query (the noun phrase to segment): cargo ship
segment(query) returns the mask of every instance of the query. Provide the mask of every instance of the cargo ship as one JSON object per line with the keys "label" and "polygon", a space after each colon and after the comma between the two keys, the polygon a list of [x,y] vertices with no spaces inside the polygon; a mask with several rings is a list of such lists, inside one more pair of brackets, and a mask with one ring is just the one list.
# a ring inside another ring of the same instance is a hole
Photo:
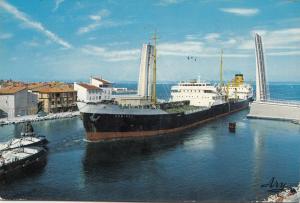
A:
{"label": "cargo ship", "polygon": [[[110,100],[103,100],[95,102],[90,102],[79,101],[77,103],[86,132],[86,139],[89,141],[106,141],[149,137],[175,133],[194,127],[200,124],[229,114],[249,107],[249,103],[252,99],[252,87],[247,86],[247,91],[242,93],[235,91],[235,94],[230,94],[229,88],[222,84],[216,85],[203,81],[198,80],[184,81],[180,82],[171,88],[171,97],[169,101],[159,102],[156,97],[156,44],[154,40],[154,45],[148,44],[144,44],[142,48],[139,79],[138,86],[138,91],[136,95],[126,95],[112,96]],[[235,88],[245,85],[243,79],[243,75],[237,74],[234,80],[238,81]]]}

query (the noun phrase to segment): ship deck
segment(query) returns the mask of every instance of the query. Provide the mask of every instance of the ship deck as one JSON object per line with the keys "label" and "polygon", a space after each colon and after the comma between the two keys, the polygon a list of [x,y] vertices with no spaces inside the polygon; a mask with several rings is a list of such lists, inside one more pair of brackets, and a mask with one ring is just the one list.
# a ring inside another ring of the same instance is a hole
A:
{"label": "ship deck", "polygon": [[182,106],[171,108],[164,110],[168,113],[177,113],[190,112],[202,110],[206,109],[207,108],[196,106],[185,105],[183,106]]}

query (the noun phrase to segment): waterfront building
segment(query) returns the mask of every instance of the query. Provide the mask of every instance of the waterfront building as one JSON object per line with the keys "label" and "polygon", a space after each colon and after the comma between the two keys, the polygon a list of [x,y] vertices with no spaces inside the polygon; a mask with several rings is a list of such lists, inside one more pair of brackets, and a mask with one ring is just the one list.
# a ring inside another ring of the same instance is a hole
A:
{"label": "waterfront building", "polygon": [[7,86],[9,87],[1,88],[0,91],[0,109],[2,110],[1,117],[5,117],[12,118],[18,116],[22,116],[36,114],[37,112],[37,108],[38,100],[37,95],[33,94],[33,93],[28,91],[28,89],[24,86]]}
{"label": "waterfront building", "polygon": [[90,102],[97,102],[101,101],[104,96],[102,96],[102,94],[103,90],[96,86],[84,83],[74,83],[74,90],[77,91],[77,101]]}
{"label": "waterfront building", "polygon": [[110,100],[112,96],[112,92],[113,88],[112,87],[112,83],[108,81],[103,79],[100,77],[101,78],[95,77],[90,77],[90,85],[92,85],[98,87],[102,90],[102,95],[101,99],[104,100]]}
{"label": "waterfront building", "polygon": [[66,84],[62,83],[58,83],[54,84],[49,84],[38,88],[32,89],[32,92],[36,93],[38,95],[38,99],[42,106],[43,106],[43,110],[47,113],[55,113],[60,112],[73,111],[77,109],[76,104],[77,93],[74,89],[73,85]]}

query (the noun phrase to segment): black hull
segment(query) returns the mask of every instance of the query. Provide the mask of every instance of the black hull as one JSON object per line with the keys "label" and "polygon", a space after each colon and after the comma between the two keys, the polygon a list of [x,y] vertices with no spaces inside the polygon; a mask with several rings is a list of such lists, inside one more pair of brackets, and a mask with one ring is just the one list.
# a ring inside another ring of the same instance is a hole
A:
{"label": "black hull", "polygon": [[0,179],[1,181],[14,179],[15,178],[21,175],[22,173],[27,172],[31,172],[42,168],[46,165],[47,161],[47,150],[43,149],[37,153],[26,158],[21,160],[18,160],[14,162],[4,165],[0,168]]}
{"label": "black hull", "polygon": [[[146,137],[178,132],[190,128],[194,127],[200,124],[214,119],[249,107],[249,100],[244,100],[246,101],[230,102],[214,106],[208,109],[188,114],[181,112],[177,113],[146,115],[130,115],[108,114],[101,114],[83,113],[81,114],[86,132],[86,138],[90,141],[99,141],[119,139],[129,138]],[[90,119],[93,117],[98,119]]]}

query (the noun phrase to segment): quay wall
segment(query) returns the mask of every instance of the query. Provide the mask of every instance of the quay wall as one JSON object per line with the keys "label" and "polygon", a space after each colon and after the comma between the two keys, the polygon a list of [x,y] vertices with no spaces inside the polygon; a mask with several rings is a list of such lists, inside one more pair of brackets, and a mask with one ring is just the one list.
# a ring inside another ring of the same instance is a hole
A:
{"label": "quay wall", "polygon": [[250,107],[250,111],[247,117],[252,118],[272,119],[277,120],[296,120],[300,121],[300,104],[293,104],[281,102],[258,102],[256,101],[252,103]]}

